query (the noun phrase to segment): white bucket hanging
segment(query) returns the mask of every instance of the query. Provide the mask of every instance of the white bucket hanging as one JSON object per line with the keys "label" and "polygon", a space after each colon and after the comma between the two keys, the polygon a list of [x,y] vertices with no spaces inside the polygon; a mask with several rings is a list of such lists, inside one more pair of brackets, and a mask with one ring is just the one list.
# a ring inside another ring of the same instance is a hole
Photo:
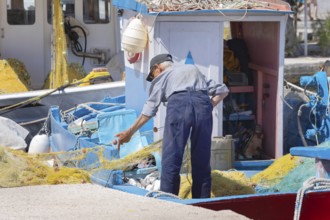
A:
{"label": "white bucket hanging", "polygon": [[127,27],[123,32],[121,41],[121,45],[124,50],[128,52],[135,53],[139,53],[143,51],[146,46],[148,38],[147,30],[145,26],[141,20],[141,18],[139,15],[130,21]]}

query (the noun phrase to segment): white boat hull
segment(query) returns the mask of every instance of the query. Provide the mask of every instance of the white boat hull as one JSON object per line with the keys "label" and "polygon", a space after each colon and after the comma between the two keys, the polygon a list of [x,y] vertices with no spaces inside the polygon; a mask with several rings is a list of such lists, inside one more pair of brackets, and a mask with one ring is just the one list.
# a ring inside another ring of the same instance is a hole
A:
{"label": "white boat hull", "polygon": [[[83,103],[92,102],[97,102],[107,97],[112,97],[122,95],[125,93],[125,81],[117,81],[119,82],[114,82],[98,84],[88,86],[67,88],[62,91],[57,91],[43,98],[34,105],[28,105],[23,107],[8,111],[0,111],[1,116],[8,118],[20,124],[28,124],[34,121],[40,121],[40,119],[46,118],[48,114],[50,107],[55,105],[60,107],[60,109],[65,110],[72,108],[79,104]],[[28,100],[32,98],[41,96],[51,92],[53,90],[40,90],[36,91],[0,95],[0,108],[3,108],[9,106]],[[24,127],[26,127],[31,131],[28,127],[30,126],[28,125]]]}

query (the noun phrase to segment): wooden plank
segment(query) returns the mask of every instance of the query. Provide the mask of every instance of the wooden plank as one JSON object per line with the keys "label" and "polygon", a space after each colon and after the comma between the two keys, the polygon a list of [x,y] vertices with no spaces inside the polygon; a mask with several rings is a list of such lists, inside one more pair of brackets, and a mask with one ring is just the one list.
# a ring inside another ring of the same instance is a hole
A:
{"label": "wooden plank", "polygon": [[263,83],[263,74],[258,71],[257,72],[257,80],[258,84],[257,89],[257,124],[261,125],[262,128],[262,122],[263,124],[262,117],[263,99],[263,87],[262,89]]}
{"label": "wooden plank", "polygon": [[278,75],[278,71],[276,71],[276,70],[261,66],[258,65],[253,63],[249,63],[249,68],[253,69],[254,70],[259,71],[257,72],[263,74],[267,74],[277,77]]}
{"label": "wooden plank", "polygon": [[231,93],[249,93],[254,92],[254,87],[252,86],[230,86],[229,89]]}

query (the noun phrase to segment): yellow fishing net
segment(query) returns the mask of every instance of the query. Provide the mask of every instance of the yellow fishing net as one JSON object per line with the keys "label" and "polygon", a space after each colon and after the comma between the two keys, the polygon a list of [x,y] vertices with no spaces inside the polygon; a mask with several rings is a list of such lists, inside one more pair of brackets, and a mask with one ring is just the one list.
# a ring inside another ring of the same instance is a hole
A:
{"label": "yellow fishing net", "polygon": [[[32,155],[22,151],[12,150],[8,148],[0,146],[0,187],[14,187],[32,185],[55,184],[69,184],[90,182],[90,175],[102,169],[117,170],[121,170],[125,171],[135,164],[147,157],[151,157],[153,152],[159,152],[161,147],[161,142],[159,141],[148,146],[135,153],[131,154],[126,157],[119,159],[108,160],[104,155],[104,147],[100,146],[89,148],[85,148],[73,151],[63,152],[56,152]],[[87,168],[78,164],[83,161],[84,161],[89,153],[95,153],[99,159],[93,164],[89,164]]]}
{"label": "yellow fishing net", "polygon": [[46,162],[53,158],[54,154],[49,154],[33,156],[30,156],[26,153],[22,151],[17,151],[8,149],[4,147],[0,147],[0,187],[15,187],[32,185],[55,184],[62,184],[83,183],[90,182],[89,174],[86,171],[74,168],[51,166]]}
{"label": "yellow fishing net", "polygon": [[[67,66],[67,71],[68,83],[73,83],[82,79],[85,77],[86,73],[83,68],[81,64],[77,63],[69,63]],[[53,88],[53,85],[54,73],[55,72],[51,71],[46,79],[44,84],[43,89],[49,89]]]}
{"label": "yellow fishing net", "polygon": [[[154,153],[160,153],[161,149],[162,141],[157,141],[132,154],[120,159],[108,159],[105,155],[103,146],[79,149],[73,151],[30,155],[22,151],[17,151],[2,147],[0,147],[0,187],[12,187],[32,185],[51,184],[67,184],[91,182],[90,176],[100,170],[117,170],[130,171],[134,166],[144,159],[153,157]],[[273,164],[265,170],[257,174],[250,179],[242,172],[234,170],[225,171],[213,170],[211,174],[212,178],[212,188],[211,197],[216,197],[237,195],[252,194],[256,193],[255,187],[260,185],[269,187],[274,185],[283,179],[294,168],[302,164],[299,158],[287,155],[275,160]],[[181,183],[179,197],[185,199],[191,198],[191,186],[192,184],[191,173],[181,174]],[[97,155],[98,159],[95,164],[88,164],[88,168],[81,165],[89,153],[93,153]]]}
{"label": "yellow fishing net", "polygon": [[278,183],[292,170],[297,167],[300,163],[299,161],[300,161],[299,157],[293,156],[289,154],[287,154],[280,158],[279,158],[272,163],[268,168],[259,173],[258,173],[251,178],[252,182],[256,184],[268,187],[270,187]]}
{"label": "yellow fishing net", "polygon": [[16,59],[7,59],[5,60],[0,60],[0,94],[5,93],[25,92],[30,90],[30,77],[26,69],[24,64],[20,61]]}
{"label": "yellow fishing net", "polygon": [[69,80],[67,72],[67,46],[66,37],[64,29],[64,25],[62,9],[60,2],[60,0],[53,0],[53,34],[54,32],[53,39],[53,54],[52,68],[50,76],[51,76],[49,86],[50,90],[51,89],[57,88],[65,84],[69,83]]}
{"label": "yellow fishing net", "polygon": [[[255,193],[254,184],[246,177],[244,173],[237,171],[224,171],[214,170],[211,172],[212,182],[211,197],[216,197],[236,195],[253,194]],[[181,176],[181,183],[180,188],[179,197],[183,199],[187,199],[192,198],[191,189],[192,183],[192,179],[190,174],[185,174]]]}
{"label": "yellow fishing net", "polygon": [[145,158],[152,157],[152,153],[159,152],[161,151],[161,146],[162,142],[161,141],[157,141],[145,147],[140,150],[125,157],[120,159],[109,161],[105,160],[104,162],[104,166],[102,166],[106,169],[117,169],[124,170],[124,171],[131,167],[133,165],[139,162]]}

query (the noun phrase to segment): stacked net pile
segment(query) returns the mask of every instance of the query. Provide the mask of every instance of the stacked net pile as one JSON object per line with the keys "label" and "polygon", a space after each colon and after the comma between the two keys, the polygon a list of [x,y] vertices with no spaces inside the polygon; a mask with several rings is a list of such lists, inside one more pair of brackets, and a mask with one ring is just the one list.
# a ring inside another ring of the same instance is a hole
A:
{"label": "stacked net pile", "polygon": [[301,158],[299,162],[299,165],[290,171],[281,181],[274,185],[268,188],[258,188],[257,191],[259,193],[274,193],[278,192],[285,193],[296,192],[302,187],[304,182],[311,177],[315,177],[315,159],[313,158]]}
{"label": "stacked net pile", "polygon": [[304,181],[313,176],[315,176],[315,164],[314,159],[292,156],[288,154],[276,160],[275,160],[273,164],[263,171],[253,176],[251,179],[256,185],[256,192],[258,193],[289,192],[297,192],[298,189],[302,187]]}
{"label": "stacked net pile", "polygon": [[[255,192],[254,185],[249,178],[246,177],[244,173],[234,170],[230,171],[226,171],[214,170],[211,173],[212,180],[211,191],[211,197],[215,197],[230,196],[237,195],[254,194]],[[181,176],[181,182],[179,194],[179,197],[183,199],[191,199],[192,197],[191,188],[192,190],[192,181],[191,174],[185,174]]]}
{"label": "stacked net pile", "polygon": [[51,154],[35,156],[28,156],[24,151],[11,150],[8,148],[0,147],[0,187],[14,187],[34,185],[55,184],[65,184],[82,183],[91,182],[88,173],[83,170],[73,168],[65,167],[51,166],[46,162],[52,159],[56,154]]}
{"label": "stacked net pile", "polygon": [[28,73],[24,64],[20,61],[16,59],[8,59],[4,60],[0,60],[0,94],[10,93],[21,92],[25,92],[30,90],[30,77]]}
{"label": "stacked net pile", "polygon": [[[69,83],[74,83],[79,80],[84,78],[87,75],[81,64],[77,63],[71,63],[67,64],[67,79]],[[54,85],[53,80],[56,79],[54,71],[50,71],[44,83],[43,88],[46,89],[54,88]],[[59,84],[58,82],[57,86]]]}

